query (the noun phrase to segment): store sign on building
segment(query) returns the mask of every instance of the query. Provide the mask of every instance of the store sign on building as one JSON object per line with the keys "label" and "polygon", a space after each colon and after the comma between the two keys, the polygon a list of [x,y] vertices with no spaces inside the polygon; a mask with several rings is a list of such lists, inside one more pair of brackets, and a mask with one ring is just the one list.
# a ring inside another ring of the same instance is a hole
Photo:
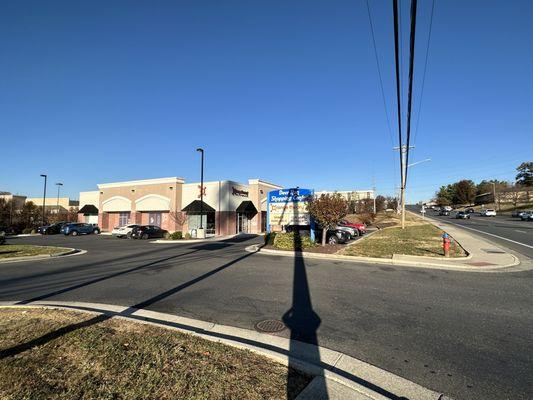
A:
{"label": "store sign on building", "polygon": [[309,189],[295,188],[285,189],[270,191],[267,198],[267,221],[269,226],[304,225],[311,225],[311,220],[308,209],[308,205],[313,195],[313,191]]}
{"label": "store sign on building", "polygon": [[247,197],[249,196],[249,192],[245,190],[237,188],[232,186],[232,195],[236,196]]}

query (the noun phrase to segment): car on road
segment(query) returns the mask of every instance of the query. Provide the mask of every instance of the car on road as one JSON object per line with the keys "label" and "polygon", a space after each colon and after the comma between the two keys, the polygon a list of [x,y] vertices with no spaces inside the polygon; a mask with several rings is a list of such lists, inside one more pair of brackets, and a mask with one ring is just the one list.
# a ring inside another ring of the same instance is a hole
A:
{"label": "car on road", "polygon": [[455,216],[456,219],[470,219],[470,214],[468,212],[464,211],[458,211]]}
{"label": "car on road", "polygon": [[163,238],[168,235],[168,231],[162,229],[158,226],[154,225],[139,225],[133,229],[130,236],[134,239]]}
{"label": "car on road", "polygon": [[58,222],[51,224],[43,226],[38,227],[37,232],[44,235],[54,234],[58,234],[61,232],[61,228],[68,222],[63,221],[62,222]]}
{"label": "car on road", "polygon": [[111,233],[114,236],[118,238],[129,237],[131,237],[131,234],[134,228],[136,228],[140,226],[139,224],[132,224],[128,225],[114,228]]}
{"label": "car on road", "polygon": [[445,209],[441,209],[438,214],[440,216],[448,216],[450,215],[450,211],[449,211]]}
{"label": "car on road", "polygon": [[361,235],[366,234],[366,230],[367,228],[365,224],[361,223],[356,223],[350,222],[346,220],[341,220],[338,225],[342,227],[343,226],[345,226],[356,229],[357,230],[359,235]]}
{"label": "car on road", "polygon": [[471,214],[475,213],[475,212],[474,208],[469,208],[465,209],[465,212],[469,214]]}
{"label": "car on road", "polygon": [[100,228],[96,225],[85,223],[67,223],[62,226],[61,231],[64,235],[76,236],[80,234],[100,234]]}
{"label": "car on road", "polygon": [[486,209],[482,211],[481,211],[480,215],[482,216],[491,217],[495,217],[497,215],[495,210],[493,209]]}
{"label": "car on road", "polygon": [[525,211],[521,213],[520,219],[523,221],[532,220],[533,218],[533,211]]}

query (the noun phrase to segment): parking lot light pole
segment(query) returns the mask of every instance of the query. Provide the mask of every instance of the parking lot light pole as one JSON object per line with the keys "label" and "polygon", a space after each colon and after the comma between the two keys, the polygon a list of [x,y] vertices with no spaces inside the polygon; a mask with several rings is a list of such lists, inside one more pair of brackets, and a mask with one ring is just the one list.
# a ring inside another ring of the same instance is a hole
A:
{"label": "parking lot light pole", "polygon": [[57,194],[56,211],[58,219],[59,219],[59,199],[60,187],[64,185],[62,184],[64,183],[58,182],[54,184],[57,186]]}
{"label": "parking lot light pole", "polygon": [[42,224],[44,227],[45,223],[45,210],[46,194],[47,180],[47,176],[48,175],[44,174],[39,175],[44,178],[44,184],[43,201],[42,220]]}
{"label": "parking lot light pole", "polygon": [[200,202],[201,200],[200,209],[200,227],[199,229],[203,230],[203,195],[204,191],[203,187],[204,169],[204,149],[202,148],[198,148],[195,150],[201,153],[201,175],[200,196]]}

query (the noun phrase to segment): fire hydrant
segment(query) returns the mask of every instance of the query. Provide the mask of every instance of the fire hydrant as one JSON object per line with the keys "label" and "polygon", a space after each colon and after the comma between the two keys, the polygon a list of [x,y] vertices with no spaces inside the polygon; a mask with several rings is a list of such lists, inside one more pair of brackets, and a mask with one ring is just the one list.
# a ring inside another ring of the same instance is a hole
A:
{"label": "fire hydrant", "polygon": [[446,233],[445,232],[442,236],[443,240],[443,247],[444,255],[445,257],[449,257],[449,253],[451,240],[448,234]]}

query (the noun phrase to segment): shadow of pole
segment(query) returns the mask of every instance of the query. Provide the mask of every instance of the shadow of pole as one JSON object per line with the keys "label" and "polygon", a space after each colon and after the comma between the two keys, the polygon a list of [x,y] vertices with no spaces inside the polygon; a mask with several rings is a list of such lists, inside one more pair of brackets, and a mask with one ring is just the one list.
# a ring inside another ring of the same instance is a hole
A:
{"label": "shadow of pole", "polygon": [[[298,367],[297,360],[303,357],[309,362],[315,365],[321,365],[318,347],[317,330],[321,323],[321,319],[313,310],[306,268],[304,259],[301,253],[302,249],[302,242],[298,229],[294,230],[294,249],[295,253],[294,262],[292,296],[292,306],[282,317],[283,322],[290,330],[290,344],[288,365],[287,386],[286,394],[288,399],[295,398],[294,388],[298,385],[299,375],[296,371]],[[315,387],[320,395],[319,399],[328,399],[327,392],[325,385],[325,380],[318,379],[319,385]],[[298,207],[298,202],[293,202],[293,223],[298,223],[299,212]],[[318,371],[317,377],[324,376],[324,370]],[[302,346],[300,342],[304,342],[315,346]],[[298,194],[297,189],[293,189]],[[301,354],[304,350],[306,354]]]}

